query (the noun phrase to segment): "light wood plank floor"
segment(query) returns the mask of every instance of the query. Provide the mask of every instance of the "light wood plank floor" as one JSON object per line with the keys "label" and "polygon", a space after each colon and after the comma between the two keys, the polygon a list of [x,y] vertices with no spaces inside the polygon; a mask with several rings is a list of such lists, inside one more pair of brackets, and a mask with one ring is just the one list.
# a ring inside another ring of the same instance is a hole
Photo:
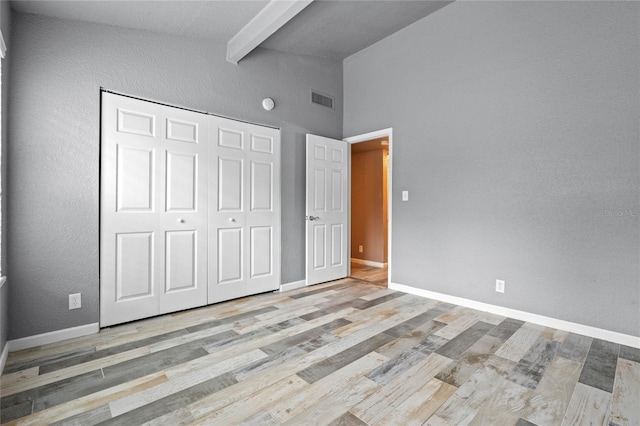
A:
{"label": "light wood plank floor", "polygon": [[350,278],[289,292],[265,294],[105,329],[98,334],[11,354],[1,378],[1,419],[3,424],[114,424],[121,425],[231,424],[432,425],[640,425],[640,350],[608,342],[389,290],[378,285]]}
{"label": "light wood plank floor", "polygon": [[386,287],[388,283],[388,268],[386,267],[379,268],[365,265],[353,262],[351,262],[351,277],[354,278],[372,283],[375,283]]}

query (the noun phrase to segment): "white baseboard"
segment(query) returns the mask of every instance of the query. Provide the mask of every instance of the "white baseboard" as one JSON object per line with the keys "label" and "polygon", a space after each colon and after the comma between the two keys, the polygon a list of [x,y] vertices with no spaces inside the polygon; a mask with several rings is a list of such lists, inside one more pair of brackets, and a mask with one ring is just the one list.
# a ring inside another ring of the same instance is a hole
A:
{"label": "white baseboard", "polygon": [[387,266],[389,264],[385,263],[377,262],[366,260],[356,258],[352,258],[349,260],[353,263],[361,264],[378,268],[383,268]]}
{"label": "white baseboard", "polygon": [[304,287],[306,287],[306,280],[301,280],[299,281],[282,284],[280,286],[280,292],[288,291],[293,290]]}
{"label": "white baseboard", "polygon": [[441,301],[516,319],[587,336],[633,347],[640,348],[640,337],[633,336],[585,325],[512,309],[439,293],[395,283],[390,283],[389,288],[395,290],[427,298]]}
{"label": "white baseboard", "polygon": [[87,335],[94,334],[99,332],[99,322],[70,328],[41,334],[8,341],[6,346],[8,346],[10,352],[12,352],[44,345]]}
{"label": "white baseboard", "polygon": [[7,358],[8,358],[9,346],[8,344],[5,344],[1,354],[0,357],[0,375],[2,374]]}

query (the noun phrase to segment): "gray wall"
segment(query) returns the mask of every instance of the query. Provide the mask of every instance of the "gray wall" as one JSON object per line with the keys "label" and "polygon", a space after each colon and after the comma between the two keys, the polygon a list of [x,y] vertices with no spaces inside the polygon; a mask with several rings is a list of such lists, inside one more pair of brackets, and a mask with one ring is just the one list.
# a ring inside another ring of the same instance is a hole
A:
{"label": "gray wall", "polygon": [[[7,114],[8,108],[10,53],[11,18],[12,16],[9,4],[7,0],[0,0],[0,25],[7,50],[7,57],[2,60],[2,104],[2,153],[1,151],[2,162],[1,171],[2,193],[6,195],[7,183],[7,167],[6,160],[7,156],[8,126]],[[8,284],[6,281],[0,290],[0,355],[4,349],[8,334]],[[7,203],[5,198],[1,204],[2,228],[0,242],[1,262],[0,269],[2,272],[0,276],[7,276],[6,246],[7,230]]]}
{"label": "gray wall", "polygon": [[[282,281],[286,283],[304,279],[304,133],[310,132],[333,137],[342,136],[342,63],[260,49],[251,54],[237,66],[225,62],[226,44],[211,41],[14,13],[13,27],[12,68],[9,162],[9,261],[11,269],[11,339],[97,322],[99,306],[98,300],[99,94],[100,87],[245,120],[282,127]],[[333,111],[310,104],[310,88],[336,96],[337,109]],[[68,293],[82,292],[82,310],[68,311]],[[261,99],[272,96],[277,106],[271,113],[261,109]]]}
{"label": "gray wall", "polygon": [[[636,2],[456,2],[344,61],[344,135],[348,136],[386,127],[393,127],[393,282],[633,335],[640,336],[640,190],[640,131],[640,4]],[[494,293],[495,279],[506,279],[506,294]],[[410,191],[409,202],[400,202],[401,189]]]}

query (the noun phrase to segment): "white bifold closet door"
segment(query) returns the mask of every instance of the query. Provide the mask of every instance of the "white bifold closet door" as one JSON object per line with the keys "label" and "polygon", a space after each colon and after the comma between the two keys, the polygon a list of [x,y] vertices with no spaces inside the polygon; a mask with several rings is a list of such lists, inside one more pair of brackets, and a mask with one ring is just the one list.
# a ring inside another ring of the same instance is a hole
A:
{"label": "white bifold closet door", "polygon": [[279,288],[280,247],[279,152],[279,130],[257,126],[114,94],[102,92],[100,260],[100,325],[105,326],[205,305],[214,302]]}
{"label": "white bifold closet door", "polygon": [[279,130],[251,124],[234,122],[216,117],[211,117],[211,149],[208,167],[217,173],[212,173],[209,185],[209,209],[211,218],[209,230],[209,245],[211,252],[209,262],[209,303],[222,301],[280,288],[280,246],[280,143]]}
{"label": "white bifold closet door", "polygon": [[104,92],[103,96],[102,147],[101,230],[101,325],[105,326],[206,304],[207,284],[207,154],[208,128],[205,115]]}

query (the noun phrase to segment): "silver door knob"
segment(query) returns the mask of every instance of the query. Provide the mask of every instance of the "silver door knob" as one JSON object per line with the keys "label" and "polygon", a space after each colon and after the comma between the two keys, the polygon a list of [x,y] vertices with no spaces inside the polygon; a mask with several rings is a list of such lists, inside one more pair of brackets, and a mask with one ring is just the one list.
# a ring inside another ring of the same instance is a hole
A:
{"label": "silver door knob", "polygon": [[320,218],[316,216],[317,217],[311,216],[309,216],[309,220],[311,221],[315,221],[320,220]]}

